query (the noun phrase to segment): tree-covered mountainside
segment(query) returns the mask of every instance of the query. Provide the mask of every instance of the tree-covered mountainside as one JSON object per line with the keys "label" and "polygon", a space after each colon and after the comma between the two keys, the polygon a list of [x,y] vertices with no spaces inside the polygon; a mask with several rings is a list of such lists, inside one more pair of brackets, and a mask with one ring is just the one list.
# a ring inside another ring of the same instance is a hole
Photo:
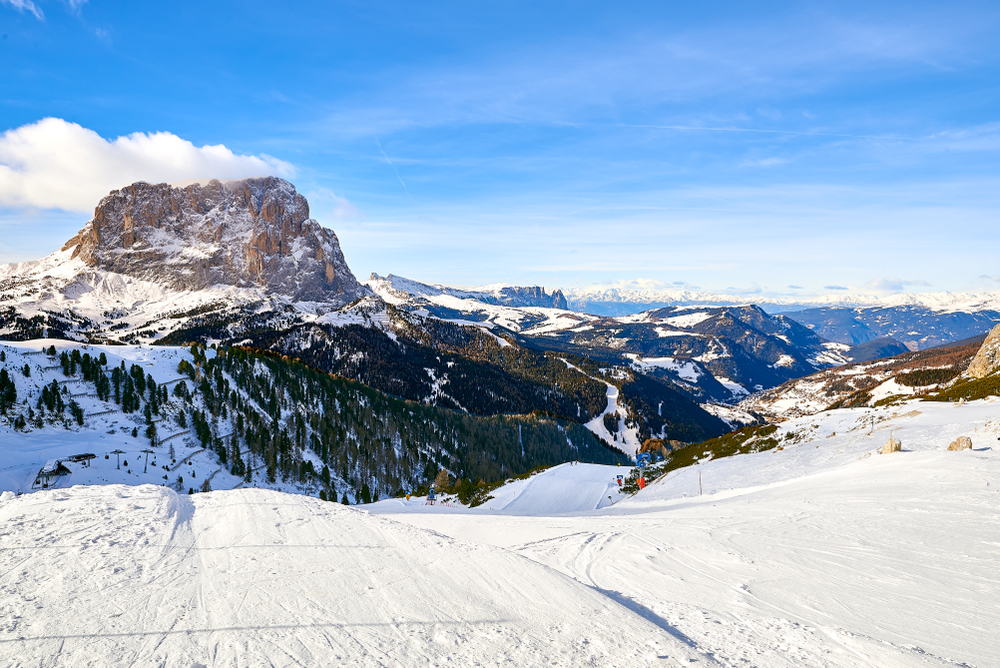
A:
{"label": "tree-covered mountainside", "polygon": [[[134,424],[132,438],[147,439],[154,451],[172,462],[185,439],[215,454],[219,465],[248,484],[296,486],[304,491],[354,499],[384,497],[425,485],[445,469],[453,479],[475,482],[503,479],[542,466],[577,460],[610,464],[627,462],[624,454],[603,444],[581,424],[540,415],[480,417],[454,410],[393,397],[357,382],[318,371],[300,362],[271,353],[239,348],[207,350],[196,345],[184,352],[169,378],[155,377],[139,364],[109,363],[105,355],[75,349],[69,353],[4,354],[0,371],[0,422],[18,433],[54,429],[79,431],[106,429],[109,413]],[[179,475],[163,479],[182,490],[187,488]]]}
{"label": "tree-covered mountainside", "polygon": [[178,344],[211,339],[248,345],[297,358],[312,368],[355,380],[393,396],[448,407],[483,416],[540,413],[584,424],[607,409],[607,382],[617,386],[641,438],[667,431],[671,438],[702,440],[729,431],[725,423],[703,410],[666,380],[647,377],[628,367],[600,364],[591,358],[521,345],[521,338],[498,329],[499,335],[481,327],[419,317],[380,303],[375,311],[392,325],[379,327],[369,324],[297,324],[284,328],[256,324],[249,318],[237,327],[210,317],[195,319],[190,326],[170,334],[163,342]]}

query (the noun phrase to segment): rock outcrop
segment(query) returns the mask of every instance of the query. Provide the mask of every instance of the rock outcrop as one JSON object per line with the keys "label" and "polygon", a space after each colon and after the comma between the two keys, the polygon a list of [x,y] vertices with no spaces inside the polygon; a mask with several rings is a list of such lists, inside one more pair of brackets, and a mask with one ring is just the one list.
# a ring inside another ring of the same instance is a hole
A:
{"label": "rock outcrop", "polygon": [[953,451],[972,450],[972,442],[970,437],[966,436],[959,436],[956,440],[951,443],[947,449],[949,451]]}
{"label": "rock outcrop", "polygon": [[996,325],[992,330],[971,362],[967,372],[970,377],[978,379],[985,377],[1000,369],[1000,325]]}
{"label": "rock outcrop", "polygon": [[881,449],[880,452],[882,454],[888,454],[893,452],[897,452],[901,451],[901,441],[890,435],[890,438]]}
{"label": "rock outcrop", "polygon": [[216,180],[184,186],[139,182],[110,193],[98,204],[93,219],[63,247],[91,267],[143,279],[177,290],[198,290],[220,285],[262,289],[300,301],[315,301],[341,305],[370,292],[358,283],[347,265],[335,234],[309,217],[308,201],[288,182],[272,176],[225,182]]}

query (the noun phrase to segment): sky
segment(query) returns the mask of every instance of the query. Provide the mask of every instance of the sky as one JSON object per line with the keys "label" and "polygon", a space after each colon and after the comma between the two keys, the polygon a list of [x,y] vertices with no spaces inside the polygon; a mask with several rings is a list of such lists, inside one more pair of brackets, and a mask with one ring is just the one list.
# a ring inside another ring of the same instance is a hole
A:
{"label": "sky", "polygon": [[777,298],[825,294],[1000,290],[1000,49],[996,49],[1000,9],[995,3],[573,2],[211,2],[133,3],[77,0],[0,0],[0,263],[35,259],[56,250],[88,220],[102,195],[131,182],[275,175],[291,180],[309,200],[314,218],[336,231],[351,269],[362,279],[374,272],[466,287],[499,282],[557,287],[680,288]]}

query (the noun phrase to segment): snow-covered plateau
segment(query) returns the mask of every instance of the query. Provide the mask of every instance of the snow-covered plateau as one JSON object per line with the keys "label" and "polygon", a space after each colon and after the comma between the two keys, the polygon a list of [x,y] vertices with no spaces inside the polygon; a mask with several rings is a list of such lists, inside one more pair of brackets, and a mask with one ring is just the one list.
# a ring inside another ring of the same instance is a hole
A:
{"label": "snow-covered plateau", "polygon": [[[305,665],[409,666],[466,665],[853,667],[1000,666],[1000,578],[1000,400],[991,398],[961,404],[912,400],[893,406],[834,410],[787,420],[777,427],[778,448],[760,453],[712,459],[669,473],[630,498],[619,493],[615,479],[628,468],[568,463],[500,487],[482,507],[467,509],[453,500],[389,499],[357,509],[273,490],[237,489],[185,495],[157,485],[81,485],[1,498],[0,505],[0,664],[15,666],[144,665],[170,666]],[[902,452],[878,454],[891,435],[902,441]],[[959,436],[971,437],[972,450],[945,450]],[[93,466],[110,468],[101,451]]]}

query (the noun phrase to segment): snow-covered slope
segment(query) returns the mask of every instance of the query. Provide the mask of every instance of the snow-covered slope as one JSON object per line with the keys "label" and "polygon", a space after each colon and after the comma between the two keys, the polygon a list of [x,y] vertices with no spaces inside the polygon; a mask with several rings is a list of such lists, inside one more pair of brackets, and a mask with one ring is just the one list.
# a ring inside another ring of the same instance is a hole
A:
{"label": "snow-covered slope", "polygon": [[[192,361],[192,354],[186,348],[130,346],[84,346],[60,340],[41,340],[27,342],[1,342],[0,347],[5,359],[3,364],[16,386],[19,405],[0,420],[0,491],[23,493],[41,489],[43,483],[35,484],[38,473],[47,461],[88,453],[98,455],[88,463],[66,463],[69,472],[46,483],[53,488],[99,484],[174,484],[179,476],[185,480],[184,490],[198,488],[207,479],[214,488],[232,488],[245,482],[221,465],[215,455],[201,447],[189,426],[179,426],[175,420],[179,407],[167,407],[155,418],[160,446],[147,454],[150,445],[143,412],[124,413],[116,403],[101,400],[93,394],[94,386],[78,377],[66,378],[59,368],[59,360],[40,351],[54,345],[58,353],[79,349],[95,357],[104,353],[108,367],[137,365],[172,392],[175,383],[189,380],[176,370],[181,360]],[[34,408],[43,387],[54,383],[67,390],[63,401],[77,401],[85,416],[85,425],[77,425],[70,419],[57,421],[50,412],[41,425],[31,424],[21,431],[13,427],[14,413],[24,415],[29,406]],[[274,488],[295,490],[296,486],[275,482]],[[26,377],[20,372],[27,364],[31,375]],[[256,482],[266,484],[260,475]]]}
{"label": "snow-covered slope", "polygon": [[[489,510],[377,504],[371,508],[412,524],[475,542],[504,547],[562,572],[624,604],[724,665],[769,668],[1000,666],[1000,645],[993,630],[1000,622],[1000,583],[994,575],[1000,566],[1000,515],[997,511],[1000,456],[997,398],[959,404],[914,401],[897,407],[837,410],[782,423],[776,436],[783,444],[779,449],[715,460],[672,472],[633,497],[601,509],[551,516],[575,475],[584,491],[601,479],[612,485],[615,469],[563,466],[551,479],[560,481],[545,495],[538,476],[529,505]],[[946,452],[947,444],[962,434],[972,438],[973,451]],[[892,433],[903,442],[902,453],[876,454]],[[517,493],[513,483],[497,495]]]}
{"label": "snow-covered slope", "polygon": [[373,273],[366,285],[387,303],[444,319],[481,324],[488,327],[498,325],[510,331],[530,334],[573,327],[594,319],[595,317],[568,311],[561,292],[547,293],[540,287],[518,287],[505,285],[489,286],[473,290],[466,290],[439,285],[428,285],[406,278],[390,275],[383,277]]}
{"label": "snow-covered slope", "polygon": [[432,299],[436,297],[448,296],[463,300],[472,300],[494,305],[502,305],[518,307],[550,307],[565,310],[567,306],[565,298],[559,289],[549,293],[541,286],[517,286],[501,283],[468,289],[455,288],[437,284],[431,285],[390,274],[384,277],[372,273],[366,284],[389,303],[398,304],[407,303],[411,298],[418,297]]}
{"label": "snow-covered slope", "polygon": [[364,666],[495,665],[511,667],[605,665],[661,666],[718,665],[715,661],[606,595],[511,551],[462,542],[332,503],[262,490],[240,490],[187,496],[150,486],[77,487],[0,500],[0,570],[4,595],[0,602],[0,663],[9,666],[277,666],[310,665]]}

